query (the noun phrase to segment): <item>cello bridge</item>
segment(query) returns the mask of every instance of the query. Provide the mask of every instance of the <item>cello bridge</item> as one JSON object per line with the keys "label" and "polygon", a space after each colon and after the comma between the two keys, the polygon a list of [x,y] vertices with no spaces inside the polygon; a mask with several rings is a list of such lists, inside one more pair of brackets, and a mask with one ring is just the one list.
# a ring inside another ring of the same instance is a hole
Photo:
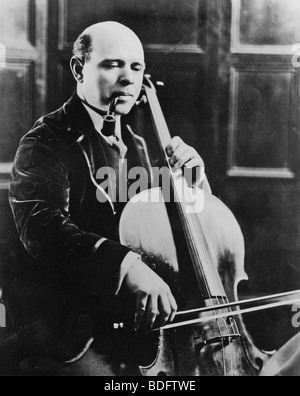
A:
{"label": "cello bridge", "polygon": [[230,334],[225,336],[224,336],[202,341],[195,341],[195,345],[194,343],[196,353],[200,354],[201,351],[205,348],[209,346],[215,346],[216,351],[221,350],[228,346],[232,343],[234,342],[242,336],[239,334]]}

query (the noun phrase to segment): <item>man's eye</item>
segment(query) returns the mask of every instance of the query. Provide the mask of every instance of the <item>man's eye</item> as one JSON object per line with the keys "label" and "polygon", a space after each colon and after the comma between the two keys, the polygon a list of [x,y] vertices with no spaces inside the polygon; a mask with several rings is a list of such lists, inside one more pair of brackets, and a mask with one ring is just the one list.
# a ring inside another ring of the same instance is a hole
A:
{"label": "man's eye", "polygon": [[119,66],[120,65],[116,62],[112,63],[110,63],[105,65],[106,68],[111,69],[118,68]]}
{"label": "man's eye", "polygon": [[143,71],[143,67],[141,66],[135,66],[131,69],[138,72],[139,72]]}

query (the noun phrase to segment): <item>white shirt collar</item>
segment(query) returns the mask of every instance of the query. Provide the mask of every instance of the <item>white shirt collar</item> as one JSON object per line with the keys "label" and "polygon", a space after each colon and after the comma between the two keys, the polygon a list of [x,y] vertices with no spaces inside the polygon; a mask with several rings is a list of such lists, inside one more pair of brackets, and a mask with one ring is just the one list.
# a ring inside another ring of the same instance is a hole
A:
{"label": "white shirt collar", "polygon": [[117,117],[115,136],[107,137],[102,134],[103,125],[104,121],[101,115],[97,113],[83,103],[84,106],[90,116],[91,119],[97,132],[103,137],[108,144],[112,146],[114,145],[116,141],[116,137],[117,137],[121,140],[122,136],[121,135],[121,117]]}

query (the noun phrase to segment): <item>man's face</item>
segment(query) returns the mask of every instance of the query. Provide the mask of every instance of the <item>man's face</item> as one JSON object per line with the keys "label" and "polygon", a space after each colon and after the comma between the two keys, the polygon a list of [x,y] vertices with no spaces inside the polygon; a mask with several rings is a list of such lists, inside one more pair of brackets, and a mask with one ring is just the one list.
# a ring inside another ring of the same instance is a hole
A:
{"label": "man's face", "polygon": [[118,104],[116,110],[117,114],[122,115],[128,114],[137,100],[141,91],[145,67],[144,56],[144,52],[141,44],[138,39],[130,34],[125,34],[121,35],[111,34],[110,37],[93,38],[93,50],[90,61],[86,62],[83,69],[83,81],[80,88],[85,100],[86,100],[92,105],[102,110],[107,111],[111,101],[117,97],[119,98]]}

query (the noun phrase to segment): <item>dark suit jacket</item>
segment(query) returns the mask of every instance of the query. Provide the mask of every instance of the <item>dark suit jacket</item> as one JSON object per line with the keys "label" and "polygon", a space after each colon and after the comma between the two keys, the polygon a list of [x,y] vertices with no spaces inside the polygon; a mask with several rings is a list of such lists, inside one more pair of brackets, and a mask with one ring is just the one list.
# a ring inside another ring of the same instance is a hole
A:
{"label": "dark suit jacket", "polygon": [[[112,207],[110,203],[99,203],[96,196],[97,189],[93,180],[101,167],[110,166],[112,162],[104,140],[96,131],[89,116],[76,93],[64,106],[57,111],[40,119],[29,133],[22,139],[15,161],[11,179],[10,192],[10,202],[20,238],[31,259],[29,265],[17,268],[15,281],[6,294],[10,315],[16,327],[32,326],[35,322],[34,332],[27,336],[28,348],[32,348],[30,336],[35,344],[40,346],[39,353],[54,355],[62,359],[69,359],[81,350],[87,340],[92,334],[92,325],[93,313],[100,310],[104,318],[114,297],[120,265],[130,249],[119,244],[117,229],[122,206]],[[141,149],[140,140],[127,129],[123,127],[123,139],[128,148],[128,159],[131,166],[149,167],[146,157]],[[109,239],[97,249],[93,248],[102,237]]]}

